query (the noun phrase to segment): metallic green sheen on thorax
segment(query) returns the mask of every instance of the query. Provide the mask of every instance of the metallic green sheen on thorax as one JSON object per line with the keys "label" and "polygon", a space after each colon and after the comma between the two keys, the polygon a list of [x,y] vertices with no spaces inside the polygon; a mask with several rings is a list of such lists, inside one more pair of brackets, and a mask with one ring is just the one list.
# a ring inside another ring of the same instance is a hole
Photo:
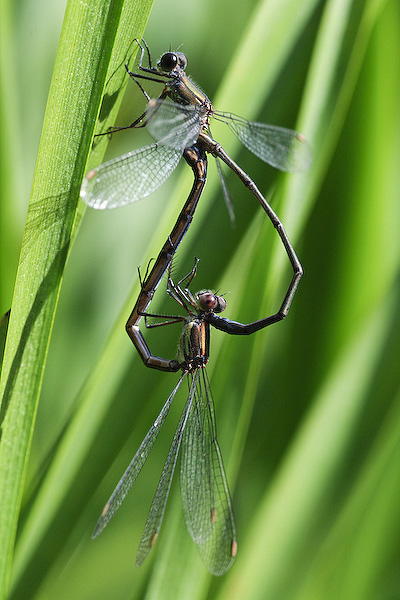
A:
{"label": "metallic green sheen on thorax", "polygon": [[180,104],[192,104],[202,106],[212,111],[212,104],[208,98],[196,84],[194,84],[184,73],[180,75],[181,76],[170,83],[168,83],[169,92],[168,95],[174,101]]}

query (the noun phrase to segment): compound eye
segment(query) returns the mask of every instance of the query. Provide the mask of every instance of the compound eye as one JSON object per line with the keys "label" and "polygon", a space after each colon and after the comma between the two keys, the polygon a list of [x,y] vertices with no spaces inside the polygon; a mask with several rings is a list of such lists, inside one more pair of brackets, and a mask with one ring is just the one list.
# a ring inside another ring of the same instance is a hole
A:
{"label": "compound eye", "polygon": [[203,311],[210,312],[214,311],[218,304],[217,298],[212,292],[208,291],[203,291],[198,293],[197,298],[199,306]]}
{"label": "compound eye", "polygon": [[186,68],[187,64],[187,59],[185,54],[180,52],[176,53],[179,65],[183,70]]}
{"label": "compound eye", "polygon": [[178,57],[176,53],[171,52],[167,52],[162,55],[158,63],[158,66],[164,71],[169,72],[171,71],[177,66],[178,62]]}
{"label": "compound eye", "polygon": [[214,308],[214,312],[217,313],[223,312],[226,308],[227,304],[225,298],[222,296],[216,296],[217,306]]}

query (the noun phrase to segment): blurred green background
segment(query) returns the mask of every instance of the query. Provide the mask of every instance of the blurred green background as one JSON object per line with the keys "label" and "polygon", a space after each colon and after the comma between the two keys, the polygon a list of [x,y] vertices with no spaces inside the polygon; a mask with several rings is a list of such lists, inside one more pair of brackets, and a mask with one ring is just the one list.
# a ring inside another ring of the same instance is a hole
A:
{"label": "blurred green background", "polygon": [[[302,131],[313,145],[314,163],[306,175],[281,175],[249,154],[217,123],[212,132],[263,190],[282,219],[306,271],[286,321],[245,339],[213,331],[209,372],[216,408],[218,434],[233,498],[239,552],[232,568],[223,578],[213,578],[206,571],[186,531],[180,505],[178,475],[174,483],[160,536],[149,558],[139,570],[134,565],[136,550],[165,456],[185,398],[180,394],[148,462],[113,522],[96,542],[89,539],[102,507],[178,378],[144,368],[123,330],[137,287],[137,269],[157,254],[190,187],[190,173],[184,163],[158,193],[137,204],[107,213],[87,210],[68,259],[47,362],[27,474],[9,598],[16,599],[203,598],[263,600],[400,599],[399,536],[400,496],[399,309],[400,7],[398,0],[198,2],[156,0],[144,35],[155,59],[170,47],[187,53],[188,72],[220,109]],[[2,136],[1,315],[10,307],[32,177],[65,3],[20,1],[9,6],[2,64]],[[237,224],[231,228],[212,158],[207,187],[192,225],[178,253],[174,269],[177,275],[187,273],[195,255],[201,257],[194,288],[211,287],[227,294],[226,317],[247,322],[275,312],[287,287],[291,272],[274,231],[249,193],[227,173]],[[174,357],[180,326],[146,334],[150,347],[160,355]],[[131,131],[114,136],[107,151],[110,157],[150,142],[147,133]],[[129,83],[117,124],[129,124],[145,107],[134,83]],[[176,311],[161,284],[152,308],[168,313]],[[89,398],[101,376],[101,412],[93,435],[91,420],[97,397]],[[81,456],[73,473],[65,477],[75,452]],[[252,53],[258,47],[265,50],[255,59]],[[157,246],[154,231],[161,232]]]}

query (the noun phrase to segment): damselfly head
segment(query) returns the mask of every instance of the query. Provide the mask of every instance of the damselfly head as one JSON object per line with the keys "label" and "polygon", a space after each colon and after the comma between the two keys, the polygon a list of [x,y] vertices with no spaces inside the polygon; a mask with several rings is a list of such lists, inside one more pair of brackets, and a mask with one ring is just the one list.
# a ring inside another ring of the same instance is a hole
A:
{"label": "damselfly head", "polygon": [[224,297],[215,295],[212,291],[208,290],[202,290],[196,294],[196,298],[200,309],[206,312],[210,312],[219,313],[225,310],[226,306],[226,301]]}
{"label": "damselfly head", "polygon": [[187,59],[184,53],[178,52],[171,52],[171,51],[163,54],[160,59],[157,63],[157,66],[162,70],[166,72],[170,72],[174,70],[177,66],[184,70],[187,65]]}

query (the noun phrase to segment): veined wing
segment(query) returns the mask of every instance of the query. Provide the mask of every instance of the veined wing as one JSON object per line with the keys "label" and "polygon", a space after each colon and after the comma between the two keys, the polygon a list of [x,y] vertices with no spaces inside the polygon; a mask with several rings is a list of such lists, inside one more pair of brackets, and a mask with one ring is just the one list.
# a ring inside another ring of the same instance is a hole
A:
{"label": "veined wing", "polygon": [[247,121],[233,114],[217,112],[213,116],[218,120],[225,122],[240,140],[244,146],[263,161],[280,170],[291,172],[306,171],[310,166],[312,159],[312,153],[309,145],[302,135],[292,130],[267,124]]}
{"label": "veined wing", "polygon": [[112,209],[132,203],[146,197],[158,189],[174,171],[185,149],[193,144],[198,139],[201,123],[201,115],[198,111],[176,104],[151,100],[146,115],[149,131],[158,142],[138,149],[104,163],[88,172],[83,181],[80,194],[83,201],[89,206],[96,209]]}
{"label": "veined wing", "polygon": [[88,172],[83,181],[80,194],[83,201],[92,208],[101,210],[121,207],[146,197],[158,189],[174,171],[178,164],[183,152],[174,148],[155,143],[151,145],[138,149],[104,163]]}
{"label": "veined wing", "polygon": [[[195,386],[191,385],[187,401],[183,410],[169,450],[149,512],[139,546],[136,558],[136,566],[140,566],[152,548],[158,536],[159,531],[161,527],[166,505],[168,498],[174,472],[183,434],[186,426],[189,413],[192,405]],[[194,379],[199,377],[198,371],[194,376]],[[184,374],[179,381],[186,375]]]}
{"label": "veined wing", "polygon": [[162,408],[157,418],[148,432],[131,462],[116,487],[104,508],[101,516],[92,535],[92,539],[96,538],[103,530],[107,525],[118,509],[125,498],[140,472],[155,442],[168,414],[170,407],[184,377],[184,375],[182,375],[174,389]]}
{"label": "veined wing", "polygon": [[185,519],[188,530],[208,570],[215,575],[222,575],[229,569],[234,559],[237,547],[235,526],[229,490],[220,449],[217,441],[214,408],[206,370],[203,368],[193,376],[192,387],[195,386],[194,398],[182,442],[181,459],[181,494]]}
{"label": "veined wing", "polygon": [[172,102],[168,100],[152,99],[149,103],[148,108],[146,112],[147,126],[149,132],[156,141],[160,141],[164,145],[176,148],[188,148],[197,141],[206,111],[201,107],[193,105],[184,105]]}

